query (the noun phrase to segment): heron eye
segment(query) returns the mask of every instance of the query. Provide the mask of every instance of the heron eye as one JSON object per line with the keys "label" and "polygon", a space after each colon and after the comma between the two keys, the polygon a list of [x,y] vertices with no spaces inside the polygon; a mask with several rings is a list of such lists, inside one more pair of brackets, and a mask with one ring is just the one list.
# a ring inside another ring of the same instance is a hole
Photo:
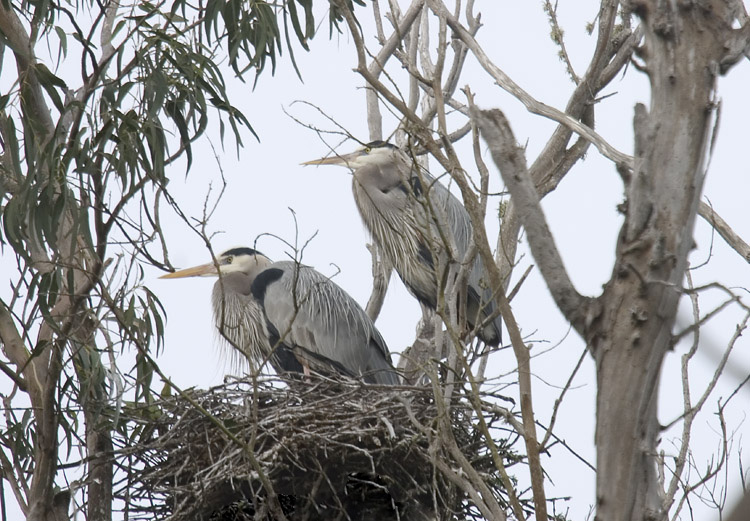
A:
{"label": "heron eye", "polygon": [[231,256],[226,256],[224,260],[224,264],[231,264],[233,260],[233,257]]}
{"label": "heron eye", "polygon": [[367,155],[368,154],[371,152],[371,148],[369,147],[365,147],[364,151]]}

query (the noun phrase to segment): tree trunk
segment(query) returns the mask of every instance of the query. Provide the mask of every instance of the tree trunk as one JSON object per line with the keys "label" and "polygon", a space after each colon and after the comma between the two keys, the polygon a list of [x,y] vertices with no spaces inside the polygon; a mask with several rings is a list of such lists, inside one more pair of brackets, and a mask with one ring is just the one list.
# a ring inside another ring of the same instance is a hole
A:
{"label": "tree trunk", "polygon": [[636,143],[634,169],[628,183],[626,217],[617,245],[617,259],[612,277],[599,300],[601,314],[587,329],[586,338],[596,361],[598,386],[596,434],[597,456],[597,521],[640,521],[664,518],[654,458],[659,427],[656,412],[659,377],[662,361],[671,344],[671,334],[689,254],[693,246],[693,227],[704,180],[704,164],[713,118],[713,94],[724,35],[729,31],[727,7],[721,2],[630,2],[630,7],[642,18],[646,26],[645,44],[641,52],[651,84],[652,96],[650,111],[638,104],[634,121]]}

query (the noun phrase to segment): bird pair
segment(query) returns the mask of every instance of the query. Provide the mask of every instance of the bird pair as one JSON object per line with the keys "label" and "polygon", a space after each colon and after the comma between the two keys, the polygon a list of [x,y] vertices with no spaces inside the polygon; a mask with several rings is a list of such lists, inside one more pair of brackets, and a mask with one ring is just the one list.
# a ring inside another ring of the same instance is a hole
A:
{"label": "bird pair", "polygon": [[[221,335],[257,369],[268,361],[277,372],[336,372],[372,383],[394,385],[400,382],[385,342],[370,318],[354,299],[332,281],[312,268],[292,261],[273,262],[257,251],[249,248],[235,248],[222,253],[214,262],[168,274],[161,278],[221,275],[213,290],[214,319]],[[436,309],[438,300],[438,267],[446,268],[450,261],[462,262],[469,248],[473,229],[467,211],[452,193],[396,146],[377,140],[349,154],[328,157],[303,163],[307,165],[344,165],[353,171],[353,193],[360,214],[374,241],[412,294],[428,308]],[[468,271],[465,320],[469,328],[477,328],[477,336],[488,345],[497,346],[500,341],[501,322],[496,313],[486,269],[479,257],[475,256]]]}

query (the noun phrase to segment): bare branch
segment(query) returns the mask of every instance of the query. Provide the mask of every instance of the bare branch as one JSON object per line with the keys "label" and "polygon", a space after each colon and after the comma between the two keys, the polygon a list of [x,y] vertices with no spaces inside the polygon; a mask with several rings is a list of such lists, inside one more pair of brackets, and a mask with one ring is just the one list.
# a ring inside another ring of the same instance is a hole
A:
{"label": "bare branch", "polygon": [[[445,403],[440,400],[435,400],[439,413],[438,418],[440,423],[438,432],[441,441],[471,480],[471,484],[479,490],[482,500],[476,504],[489,519],[505,520],[505,515],[486,485],[472,465],[458,447],[449,418]],[[476,384],[469,374],[472,390],[468,397],[471,401],[480,423],[480,431],[487,442],[496,468],[500,474],[501,480],[508,494],[511,509],[519,520],[524,519],[523,510],[515,492],[514,488],[500,457],[482,414],[482,409]],[[437,375],[433,372],[431,379],[435,396],[440,396],[440,392]],[[437,461],[438,465],[446,463]],[[475,495],[476,491],[470,494]]]}
{"label": "bare branch", "polygon": [[517,145],[506,118],[500,110],[483,111],[475,109],[473,114],[478,126],[490,149],[493,158],[519,210],[521,221],[527,230],[529,245],[542,274],[558,307],[575,328],[582,335],[589,309],[589,301],[577,292],[565,270],[563,262],[541,208],[538,195],[526,169],[524,153]]}
{"label": "bare branch", "polygon": [[549,424],[546,429],[546,434],[540,444],[543,449],[546,449],[548,441],[552,435],[560,405],[562,404],[564,398],[580,368],[587,354],[587,350],[585,348],[564,386],[559,396],[554,403],[552,415]]}
{"label": "bare branch", "polygon": [[[384,68],[388,60],[393,54],[401,43],[422,10],[425,0],[414,0],[402,17],[397,28],[384,44],[368,69],[370,73],[377,78]],[[346,17],[348,9],[343,9]]]}
{"label": "bare branch", "polygon": [[[668,488],[665,492],[663,511],[668,512],[674,500],[683,472],[690,443],[692,426],[696,411],[692,407],[690,394],[689,371],[689,363],[699,348],[700,332],[697,328],[694,332],[692,346],[681,358],[681,376],[683,395],[683,425],[679,453],[675,460],[675,468]],[[696,323],[700,321],[700,311],[697,293],[691,292],[690,297],[693,313],[693,319]],[[689,287],[692,288],[692,280],[689,270],[686,274]]]}
{"label": "bare branch", "polygon": [[499,86],[521,101],[531,113],[537,114],[546,117],[564,125],[588,140],[605,156],[617,164],[629,168],[631,164],[629,156],[617,150],[608,143],[599,135],[589,127],[572,118],[568,115],[554,108],[544,104],[536,100],[519,86],[499,68],[493,64],[476,40],[462,24],[452,16],[442,4],[432,0],[429,7],[440,16],[444,16],[448,24],[469,48],[482,66],[492,77]]}
{"label": "bare branch", "polygon": [[746,261],[750,263],[750,247],[731,227],[714,209],[705,202],[701,201],[698,208],[699,215],[705,219],[719,234],[727,243],[731,247]]}
{"label": "bare branch", "polygon": [[372,4],[373,12],[373,16],[375,23],[376,31],[376,35],[378,42],[381,46],[385,44],[385,40],[386,41],[381,17],[380,4],[379,0],[373,0]]}
{"label": "bare branch", "polygon": [[564,32],[560,26],[557,16],[557,4],[556,2],[554,8],[550,0],[544,0],[544,9],[547,14],[551,29],[551,39],[559,48],[558,54],[560,58],[565,64],[567,72],[571,78],[576,84],[580,83],[580,79],[576,74],[566,47],[564,41]]}

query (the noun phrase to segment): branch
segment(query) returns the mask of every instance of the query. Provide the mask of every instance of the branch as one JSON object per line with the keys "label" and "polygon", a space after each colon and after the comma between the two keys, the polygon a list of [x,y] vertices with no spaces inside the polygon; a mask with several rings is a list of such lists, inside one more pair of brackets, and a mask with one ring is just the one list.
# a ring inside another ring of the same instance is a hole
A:
{"label": "branch", "polygon": [[585,347],[575,367],[569,376],[560,394],[554,403],[551,418],[548,425],[545,429],[546,433],[541,443],[542,450],[548,450],[547,443],[553,434],[552,432],[554,428],[556,421],[559,409],[567,392],[571,388],[573,380],[577,374],[588,352]]}
{"label": "branch", "polygon": [[4,362],[0,361],[0,371],[7,375],[14,383],[20,389],[25,392],[27,391],[27,387],[25,382],[23,378]]}
{"label": "branch", "polygon": [[379,2],[378,0],[373,0],[372,4],[373,10],[373,17],[375,22],[377,37],[377,41],[381,46],[385,44],[385,36],[382,23]]}
{"label": "branch", "polygon": [[101,31],[100,43],[102,48],[102,58],[98,65],[103,66],[115,52],[115,48],[112,44],[113,34],[113,26],[116,19],[117,11],[119,4],[119,0],[110,0],[107,4],[104,10],[104,20]]}
{"label": "branch", "polygon": [[23,107],[24,112],[28,118],[37,122],[40,126],[39,130],[43,130],[45,134],[37,136],[37,140],[43,143],[53,136],[55,126],[52,120],[50,111],[44,99],[43,93],[35,72],[36,59],[33,53],[33,44],[22,23],[13,9],[6,9],[4,1],[0,6],[0,31],[4,40],[14,53],[19,74],[22,79],[22,90],[26,90],[26,96],[22,96],[24,102]]}
{"label": "branch", "polygon": [[[617,41],[612,36],[617,13],[617,5],[604,4],[599,14],[600,21],[596,47],[589,66],[570,97],[565,110],[570,117],[579,120],[588,127],[593,127],[595,97],[616,75],[629,61],[643,34],[642,26],[638,26],[633,32],[620,31]],[[589,148],[590,142],[583,137],[579,137],[573,145],[568,148],[572,132],[566,125],[560,124],[554,131],[541,152],[529,168],[529,174],[535,183],[540,198],[555,189],[564,177]],[[497,246],[497,260],[504,280],[508,280],[514,265],[520,227],[518,211],[514,199],[509,199],[506,204],[502,217],[501,232],[498,237]]]}
{"label": "branch", "polygon": [[[389,38],[371,64],[368,69],[371,74],[375,77],[379,76],[388,60],[393,54],[416,19],[423,7],[425,0],[415,0],[407,10],[393,34]],[[344,15],[348,14],[348,9],[344,9]]]}
{"label": "branch", "polygon": [[564,42],[564,32],[559,23],[557,16],[557,2],[553,8],[550,0],[544,0],[543,7],[547,15],[551,30],[550,37],[554,44],[559,47],[558,56],[563,62],[570,77],[576,84],[580,83],[580,79],[575,72],[573,65]]}
{"label": "branch", "polygon": [[23,340],[18,331],[14,323],[9,310],[4,302],[0,299],[0,340],[3,346],[3,351],[13,364],[22,369],[27,363],[30,355],[26,349]]}
{"label": "branch", "polygon": [[459,38],[467,45],[481,65],[495,81],[499,86],[511,94],[524,104],[529,112],[546,117],[563,125],[590,141],[604,156],[610,159],[618,165],[628,168],[632,165],[632,158],[614,148],[592,129],[559,110],[538,101],[520,87],[498,67],[494,65],[473,36],[441,3],[430,1],[430,7],[439,17],[445,17],[447,23]]}
{"label": "branch", "polygon": [[750,21],[745,21],[740,29],[732,30],[729,37],[725,43],[726,52],[719,62],[721,74],[725,74],[733,66],[739,62],[744,57],[750,58]]}
{"label": "branch", "polygon": [[518,208],[522,224],[527,231],[527,238],[531,250],[548,287],[558,307],[565,316],[582,336],[585,325],[585,317],[589,314],[590,301],[578,293],[567,273],[551,232],[546,222],[534,184],[527,171],[523,151],[516,144],[515,138],[505,117],[500,110],[482,111],[474,108],[472,113],[483,136],[489,147],[493,158]]}
{"label": "branch", "polygon": [[347,3],[343,0],[331,0],[340,10],[346,22],[355,45],[357,56],[357,66],[355,70],[364,78],[367,83],[379,93],[392,105],[415,127],[414,131],[419,133],[419,137],[426,142],[431,140],[430,133],[423,129],[423,123],[420,117],[399,98],[387,89],[373,72],[368,69],[366,58],[366,49],[359,25],[357,21],[351,12]]}
{"label": "branch", "polygon": [[[663,505],[663,511],[668,512],[674,500],[681,478],[687,458],[691,436],[691,431],[696,411],[692,406],[690,393],[689,372],[689,363],[698,350],[700,337],[700,330],[696,329],[693,335],[693,341],[690,349],[681,356],[681,376],[683,396],[683,409],[684,413],[681,440],[678,456],[674,458],[674,468],[673,475],[668,488],[664,494]],[[700,311],[697,293],[691,291],[690,297],[693,313],[693,318],[696,323],[700,321]],[[689,269],[686,273],[686,279],[691,289],[693,288],[692,278]]]}
{"label": "branch", "polygon": [[[505,521],[506,517],[492,494],[471,463],[458,448],[446,403],[436,398],[435,403],[438,413],[438,436],[442,444],[449,450],[467,478],[476,489],[468,491],[463,483],[452,480],[473,498],[476,505],[487,519]],[[524,519],[523,509],[515,493],[513,483],[508,475],[491,437],[483,416],[479,394],[473,385],[469,398],[477,414],[477,419],[480,423],[482,433],[490,449],[495,467],[500,474],[502,483],[506,490],[511,508],[519,521]],[[435,458],[434,462],[447,478],[453,477],[455,471],[450,472],[450,467],[440,458]],[[437,374],[434,373],[434,365],[430,379],[435,397],[440,396]],[[476,496],[481,495],[481,500]]]}
{"label": "branch", "polygon": [[719,216],[713,208],[703,201],[699,203],[698,213],[702,217],[713,227],[726,242],[731,247],[747,262],[750,263],[750,247],[731,227],[724,219]]}
{"label": "branch", "polygon": [[[524,439],[526,447],[536,516],[540,519],[546,519],[546,504],[544,488],[544,474],[540,459],[533,408],[530,361],[529,351],[522,338],[520,330],[505,293],[503,282],[499,270],[495,264],[486,236],[486,231],[483,221],[484,217],[479,208],[480,203],[465,177],[452,147],[448,144],[445,149],[449,156],[447,163],[451,177],[459,187],[464,201],[464,205],[470,217],[473,228],[472,236],[479,251],[480,256],[488,271],[490,283],[495,293],[495,300],[504,320],[518,365],[519,385],[519,393],[524,431]],[[434,157],[438,157],[439,150],[435,150],[431,143],[426,143]],[[469,373],[469,380],[472,381],[472,377]]]}
{"label": "branch", "polygon": [[[24,516],[28,513],[28,505],[25,499],[25,492],[22,488],[23,481],[20,477],[21,472],[14,477],[17,479],[9,479],[12,477],[11,470],[14,466],[1,449],[0,452],[0,470],[2,470],[3,474],[1,479],[5,479],[10,485],[16,500]],[[4,501],[4,497],[0,499],[0,501]]]}

